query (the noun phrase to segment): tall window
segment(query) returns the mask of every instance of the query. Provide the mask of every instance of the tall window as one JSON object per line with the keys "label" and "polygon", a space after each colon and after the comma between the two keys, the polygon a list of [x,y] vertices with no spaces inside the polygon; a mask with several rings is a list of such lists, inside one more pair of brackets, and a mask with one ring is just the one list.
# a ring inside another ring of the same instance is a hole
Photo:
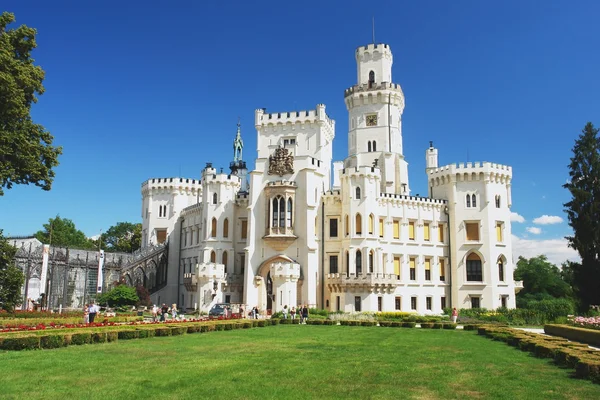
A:
{"label": "tall window", "polygon": [[376,152],[377,151],[376,146],[376,141],[374,141],[373,140],[372,145],[373,152]]}
{"label": "tall window", "polygon": [[210,258],[210,262],[212,263],[216,263],[216,253],[213,249],[213,251],[211,251]]}
{"label": "tall window", "polygon": [[330,255],[329,258],[329,273],[335,274],[333,273],[338,273],[338,256],[336,255]]}
{"label": "tall window", "polygon": [[411,310],[417,310],[417,297],[413,296],[412,298],[411,296]]}
{"label": "tall window", "polygon": [[444,242],[444,225],[442,224],[438,224],[438,241],[440,242]]}
{"label": "tall window", "polygon": [[330,218],[329,221],[329,236],[332,237],[338,237],[338,222],[337,218]]}
{"label": "tall window", "polygon": [[345,258],[346,263],[345,264],[346,274],[349,274],[350,269],[349,271],[350,260],[349,253],[350,252],[346,251]]}
{"label": "tall window", "polygon": [[362,274],[362,254],[360,250],[357,250],[356,253],[355,265],[356,267],[356,274],[358,275]]}
{"label": "tall window", "polygon": [[396,311],[400,311],[401,309],[401,297],[395,297],[395,309]]}
{"label": "tall window", "polygon": [[361,235],[362,233],[362,218],[360,213],[357,213],[355,219],[355,231],[357,235]]}
{"label": "tall window", "polygon": [[370,250],[369,254],[369,258],[368,263],[369,261],[369,273],[373,273],[374,271],[374,254],[373,250]]}
{"label": "tall window", "polygon": [[398,278],[396,279],[400,279],[400,257],[398,256],[394,256],[393,262],[394,264],[394,275]]}
{"label": "tall window", "polygon": [[466,207],[469,208],[471,207],[471,198],[470,194],[467,194],[466,197]]}
{"label": "tall window", "polygon": [[414,281],[415,279],[416,281],[416,259],[413,257],[412,256],[409,260],[410,272],[410,280]]}
{"label": "tall window", "polygon": [[292,227],[292,209],[293,203],[291,198],[288,198],[287,205],[287,227],[290,228]]}
{"label": "tall window", "polygon": [[247,229],[248,231],[247,224],[247,220],[242,220],[241,223],[241,235],[240,235],[242,239],[246,239],[247,237]]}
{"label": "tall window", "polygon": [[502,259],[502,257],[499,257],[497,262],[498,268],[499,277],[499,281],[503,282],[505,280],[504,275],[504,263]]}
{"label": "tall window", "polygon": [[368,233],[372,235],[374,232],[374,216],[375,215],[371,214],[369,216],[369,229]]}
{"label": "tall window", "polygon": [[425,223],[424,226],[424,231],[423,229],[424,235],[424,240],[426,241],[430,241],[430,225],[429,223]]}
{"label": "tall window", "polygon": [[223,223],[223,236],[224,238],[228,238],[229,222],[227,218],[226,217]]}
{"label": "tall window", "polygon": [[441,298],[441,308],[443,311],[446,307],[446,298],[447,297],[443,296]]}
{"label": "tall window", "polygon": [[370,71],[369,74],[369,76],[368,87],[371,88],[374,86],[375,80],[375,75],[374,71]]}
{"label": "tall window", "polygon": [[432,297],[426,297],[426,309],[428,310],[432,310]]}
{"label": "tall window", "polygon": [[466,267],[467,277],[467,281],[476,281],[480,282],[483,281],[482,270],[482,264],[481,260],[477,254],[472,253],[467,256]]}
{"label": "tall window", "polygon": [[496,208],[500,208],[501,206],[501,199],[500,195],[496,195],[495,198],[495,202]]}
{"label": "tall window", "polygon": [[357,186],[355,190],[355,199],[361,199],[361,191],[360,187]]}
{"label": "tall window", "polygon": [[409,222],[409,240],[415,240],[415,226],[414,222]]}
{"label": "tall window", "polygon": [[466,231],[466,240],[469,241],[479,241],[479,224],[478,222],[475,222],[471,223],[465,223]]}
{"label": "tall window", "polygon": [[379,237],[382,238],[384,237],[384,220],[385,219],[381,218],[379,220]]}
{"label": "tall window", "polygon": [[472,202],[472,207],[477,207],[477,199],[475,194],[472,194],[471,198]]}
{"label": "tall window", "polygon": [[274,198],[272,201],[272,225],[273,227],[277,227],[278,226],[279,208],[279,203],[278,198]]}
{"label": "tall window", "polygon": [[430,281],[431,279],[431,261],[428,257],[426,260],[425,258],[425,280]]}
{"label": "tall window", "polygon": [[347,215],[345,215],[345,236],[348,236],[349,234],[350,227],[349,226],[349,216]]}
{"label": "tall window", "polygon": [[396,239],[400,239],[400,224],[399,220],[393,220],[393,238]]}
{"label": "tall window", "polygon": [[222,255],[222,263],[224,266],[224,272],[227,273],[228,258],[228,254],[227,251],[224,251]]}
{"label": "tall window", "polygon": [[439,259],[440,277],[440,281],[444,282],[445,280],[445,260],[442,258]]}
{"label": "tall window", "polygon": [[371,142],[372,141],[368,141],[368,152],[371,152],[372,151]]}
{"label": "tall window", "polygon": [[211,224],[211,236],[212,238],[216,238],[217,236],[217,219],[215,218],[213,218]]}
{"label": "tall window", "polygon": [[476,296],[473,296],[469,299],[471,299],[471,308],[480,308],[480,297]]}
{"label": "tall window", "polygon": [[503,241],[503,224],[500,222],[496,222],[496,232],[497,242],[502,243]]}
{"label": "tall window", "polygon": [[213,204],[217,204],[217,202],[218,198],[217,193],[213,193],[213,198],[212,202]]}
{"label": "tall window", "polygon": [[285,225],[285,201],[283,197],[278,197],[279,201],[279,227],[284,227]]}

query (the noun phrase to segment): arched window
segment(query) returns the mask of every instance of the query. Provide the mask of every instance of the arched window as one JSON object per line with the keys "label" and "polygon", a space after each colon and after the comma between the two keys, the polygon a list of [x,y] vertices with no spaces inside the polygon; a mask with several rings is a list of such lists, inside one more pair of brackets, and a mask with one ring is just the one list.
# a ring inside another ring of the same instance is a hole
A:
{"label": "arched window", "polygon": [[217,193],[213,193],[213,198],[212,202],[213,204],[217,204],[217,198],[218,200]]}
{"label": "arched window", "polygon": [[278,226],[279,204],[277,197],[272,200],[272,227],[276,227]]}
{"label": "arched window", "polygon": [[356,267],[356,274],[358,275],[362,274],[362,254],[360,250],[357,250],[356,253],[355,265]]}
{"label": "arched window", "polygon": [[477,207],[476,200],[476,196],[474,193],[472,196],[472,205],[473,207]]}
{"label": "arched window", "polygon": [[373,152],[376,152],[377,151],[376,146],[376,141],[373,141],[372,144],[372,148]]}
{"label": "arched window", "polygon": [[228,258],[228,254],[225,250],[222,255],[222,263],[224,266],[224,272],[227,273]]}
{"label": "arched window", "polygon": [[369,218],[368,233],[371,234],[375,233],[374,232],[374,215],[370,213]]}
{"label": "arched window", "polygon": [[372,151],[371,142],[372,141],[368,141],[368,152],[371,152]]}
{"label": "arched window", "polygon": [[470,194],[467,194],[466,197],[466,207],[469,208],[471,207],[471,198]]}
{"label": "arched window", "polygon": [[292,209],[293,203],[291,198],[288,198],[287,205],[287,227],[290,228],[292,227]]}
{"label": "arched window", "polygon": [[361,197],[361,191],[360,187],[357,186],[355,190],[355,199],[360,199]]}
{"label": "arched window", "polygon": [[500,195],[496,195],[495,200],[495,202],[496,208],[500,208],[501,204],[501,202]]}
{"label": "arched window", "polygon": [[217,236],[217,219],[215,218],[213,218],[211,224],[211,236],[212,238],[216,238]]}
{"label": "arched window", "polygon": [[504,272],[504,262],[502,258],[503,257],[499,257],[497,263],[498,267],[499,281],[503,282],[505,281]]}
{"label": "arched window", "polygon": [[284,227],[285,225],[285,201],[283,197],[278,197],[279,201],[279,227]]}
{"label": "arched window", "polygon": [[369,255],[368,265],[369,267],[369,273],[373,273],[374,271],[374,251],[372,250],[370,250]]}
{"label": "arched window", "polygon": [[368,87],[371,88],[374,86],[375,80],[375,75],[374,71],[370,71],[369,74],[369,76]]}
{"label": "arched window", "polygon": [[210,258],[210,262],[212,263],[216,263],[216,253],[213,249],[213,251],[211,251]]}
{"label": "arched window", "polygon": [[346,261],[345,266],[347,276],[349,273],[349,261],[350,263],[349,253],[347,250],[345,256],[346,260],[344,261]]}
{"label": "arched window", "polygon": [[362,233],[362,218],[360,213],[357,213],[355,219],[355,231],[357,235],[361,235]]}
{"label": "arched window", "polygon": [[228,220],[226,217],[223,223],[223,236],[224,238],[228,238],[228,229],[229,225]]}
{"label": "arched window", "polygon": [[345,236],[348,236],[349,234],[350,227],[349,226],[349,216],[347,215],[345,215]]}
{"label": "arched window", "polygon": [[467,281],[475,281],[479,282],[483,281],[482,268],[482,262],[480,258],[477,254],[472,253],[467,256],[466,265]]}

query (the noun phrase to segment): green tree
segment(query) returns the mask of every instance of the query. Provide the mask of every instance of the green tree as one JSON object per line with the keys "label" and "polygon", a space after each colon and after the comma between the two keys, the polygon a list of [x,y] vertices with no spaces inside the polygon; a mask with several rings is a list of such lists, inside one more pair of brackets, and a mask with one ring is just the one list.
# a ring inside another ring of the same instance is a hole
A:
{"label": "green tree", "polygon": [[14,265],[14,257],[16,250],[2,234],[2,230],[0,230],[0,308],[10,311],[12,311],[16,305],[20,304],[22,300],[21,295],[21,291],[24,281],[24,276],[21,270]]}
{"label": "green tree", "polygon": [[136,288],[128,286],[124,284],[119,284],[111,290],[98,296],[96,301],[100,304],[107,304],[112,307],[124,306],[129,305],[134,305],[139,302],[139,298],[136,292]]}
{"label": "green tree", "polygon": [[106,232],[101,235],[101,248],[111,252],[126,252],[130,253],[140,248],[141,244],[141,236],[142,226],[140,222],[136,224],[128,222],[119,222],[115,225],[110,227]]}
{"label": "green tree", "polygon": [[516,296],[517,307],[526,308],[529,302],[534,301],[546,300],[560,298],[571,299],[572,291],[568,283],[563,280],[560,269],[548,261],[545,255],[542,255],[528,259],[519,256],[514,274],[515,280],[522,280],[524,287]]}
{"label": "green tree", "polygon": [[592,305],[600,305],[600,163],[600,140],[598,136],[599,129],[594,128],[592,123],[588,122],[582,131],[573,148],[573,156],[570,160],[569,169],[570,180],[563,187],[569,190],[572,199],[564,204],[568,217],[569,225],[573,228],[574,235],[566,237],[570,246],[578,252],[581,258],[581,263],[570,263],[573,283],[577,290],[578,300],[584,312]]}
{"label": "green tree", "polygon": [[31,105],[37,101],[36,95],[41,95],[45,91],[43,86],[44,72],[40,66],[34,65],[30,53],[37,46],[35,40],[36,30],[23,25],[13,29],[7,27],[16,20],[13,14],[5,12],[0,15],[0,197],[4,194],[3,188],[9,189],[15,184],[33,184],[45,190],[50,190],[55,174],[53,170],[58,164],[58,157],[62,152],[62,148],[52,146],[53,136],[42,126],[33,122],[30,115]]}
{"label": "green tree", "polygon": [[78,230],[72,220],[57,216],[54,218],[50,218],[47,224],[42,225],[44,229],[35,233],[34,236],[43,243],[50,244],[54,246],[75,248],[84,249],[90,249],[94,248],[92,241],[88,239],[82,231]]}
{"label": "green tree", "polygon": [[136,293],[139,299],[138,303],[136,304],[139,306],[151,306],[152,304],[149,292],[143,285],[138,285],[134,288],[136,289]]}

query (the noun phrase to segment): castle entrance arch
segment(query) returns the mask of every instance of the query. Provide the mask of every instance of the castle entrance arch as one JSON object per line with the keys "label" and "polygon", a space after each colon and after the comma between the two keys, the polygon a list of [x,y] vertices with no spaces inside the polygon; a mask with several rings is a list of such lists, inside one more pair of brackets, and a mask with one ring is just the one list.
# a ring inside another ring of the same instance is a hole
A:
{"label": "castle entrance arch", "polygon": [[282,310],[285,305],[289,307],[297,304],[297,283],[300,277],[300,265],[290,258],[284,255],[280,255],[270,258],[262,263],[255,278],[255,283],[258,290],[258,303],[257,307],[268,315]]}

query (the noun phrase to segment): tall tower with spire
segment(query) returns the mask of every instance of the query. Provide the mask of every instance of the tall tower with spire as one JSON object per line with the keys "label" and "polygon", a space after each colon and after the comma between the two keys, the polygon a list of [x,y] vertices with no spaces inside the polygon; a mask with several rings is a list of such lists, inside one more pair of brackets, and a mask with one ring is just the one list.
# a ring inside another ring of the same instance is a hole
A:
{"label": "tall tower with spire", "polygon": [[248,192],[247,171],[246,163],[242,160],[243,141],[241,137],[241,125],[238,117],[237,132],[233,144],[234,155],[233,160],[230,165],[231,174],[240,177],[241,181],[241,185],[240,192]]}

